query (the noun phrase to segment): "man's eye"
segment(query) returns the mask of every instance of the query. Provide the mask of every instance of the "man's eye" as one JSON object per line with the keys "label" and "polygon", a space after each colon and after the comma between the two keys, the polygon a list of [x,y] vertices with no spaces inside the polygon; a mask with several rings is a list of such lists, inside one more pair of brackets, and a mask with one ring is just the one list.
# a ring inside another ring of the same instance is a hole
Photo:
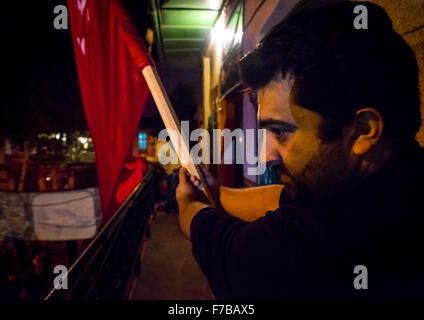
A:
{"label": "man's eye", "polygon": [[282,141],[282,142],[287,140],[289,136],[290,132],[276,129],[270,129],[270,130],[274,136],[275,136],[278,141]]}

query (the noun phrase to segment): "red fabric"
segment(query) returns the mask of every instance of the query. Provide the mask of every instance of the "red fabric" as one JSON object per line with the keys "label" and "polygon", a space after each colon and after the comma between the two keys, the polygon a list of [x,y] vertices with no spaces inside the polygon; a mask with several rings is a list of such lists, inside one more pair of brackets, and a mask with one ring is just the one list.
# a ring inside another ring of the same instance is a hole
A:
{"label": "red fabric", "polygon": [[135,160],[131,155],[131,145],[136,133],[137,126],[149,94],[149,90],[140,70],[152,62],[142,43],[141,39],[125,8],[120,0],[68,0],[68,7],[81,93],[88,125],[95,149],[100,197],[104,223],[110,218],[141,180],[143,171],[145,167],[140,159]]}

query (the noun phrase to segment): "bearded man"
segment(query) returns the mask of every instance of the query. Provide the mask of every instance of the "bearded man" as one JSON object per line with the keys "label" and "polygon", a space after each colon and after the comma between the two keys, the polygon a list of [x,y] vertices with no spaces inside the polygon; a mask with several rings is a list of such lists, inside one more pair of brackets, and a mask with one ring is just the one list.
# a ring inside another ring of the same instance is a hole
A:
{"label": "bearded man", "polygon": [[[255,49],[239,63],[244,82],[258,94],[258,119],[273,147],[267,153],[272,161],[281,161],[282,186],[271,186],[236,190],[220,188],[221,209],[213,208],[198,200],[195,188],[184,170],[180,170],[180,182],[177,191],[181,229],[192,241],[194,255],[218,299],[265,299],[410,298],[424,297],[424,260],[422,255],[424,243],[424,218],[422,206],[424,175],[424,153],[415,140],[421,121],[417,62],[413,51],[393,29],[391,21],[383,9],[369,2],[348,2],[294,13],[272,29]],[[360,4],[368,9],[368,29],[354,29],[354,7]]]}

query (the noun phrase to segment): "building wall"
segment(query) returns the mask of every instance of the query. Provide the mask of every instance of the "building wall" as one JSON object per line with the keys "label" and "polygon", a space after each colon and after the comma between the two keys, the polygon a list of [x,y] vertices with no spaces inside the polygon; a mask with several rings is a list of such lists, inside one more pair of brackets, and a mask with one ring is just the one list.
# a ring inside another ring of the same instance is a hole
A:
{"label": "building wall", "polygon": [[[423,124],[424,122],[424,0],[369,0],[372,2],[384,8],[393,21],[394,29],[400,34],[401,34],[408,43],[415,51],[420,70],[421,109]],[[424,147],[424,125],[422,125],[420,130],[416,137],[418,142]]]}

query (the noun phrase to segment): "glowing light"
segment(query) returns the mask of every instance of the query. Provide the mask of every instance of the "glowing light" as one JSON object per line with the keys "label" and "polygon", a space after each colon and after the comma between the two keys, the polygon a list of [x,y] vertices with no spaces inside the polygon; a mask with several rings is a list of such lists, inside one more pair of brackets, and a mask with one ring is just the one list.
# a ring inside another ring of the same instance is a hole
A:
{"label": "glowing light", "polygon": [[83,137],[81,137],[80,136],[79,141],[83,144],[87,143],[87,138]]}
{"label": "glowing light", "polygon": [[230,30],[224,30],[222,37],[224,45],[227,45],[231,43],[234,37],[234,33]]}
{"label": "glowing light", "polygon": [[84,143],[83,145],[83,149],[87,150],[88,148],[88,143]]}
{"label": "glowing light", "polygon": [[145,133],[139,133],[138,138],[139,149],[144,150],[147,148],[147,134]]}
{"label": "glowing light", "polygon": [[219,9],[220,5],[221,7],[222,0],[210,0],[208,1],[209,5],[209,8],[214,9]]}
{"label": "glowing light", "polygon": [[211,31],[211,40],[215,42],[219,42],[222,41],[225,30],[225,26],[224,17],[225,16],[221,15],[216,22],[214,26]]}
{"label": "glowing light", "polygon": [[57,133],[56,135],[56,139],[59,140],[60,138],[60,133]]}
{"label": "glowing light", "polygon": [[241,42],[243,35],[243,31],[239,30],[241,31],[239,31],[235,34],[234,41],[236,44]]}
{"label": "glowing light", "polygon": [[225,16],[221,15],[214,26],[211,31],[211,41],[215,43],[218,47],[221,46],[225,47],[229,45],[233,42],[236,44],[241,42],[243,35],[243,31],[241,30],[237,31],[235,34],[233,30],[229,29],[231,28],[227,29],[225,27],[224,17]]}

